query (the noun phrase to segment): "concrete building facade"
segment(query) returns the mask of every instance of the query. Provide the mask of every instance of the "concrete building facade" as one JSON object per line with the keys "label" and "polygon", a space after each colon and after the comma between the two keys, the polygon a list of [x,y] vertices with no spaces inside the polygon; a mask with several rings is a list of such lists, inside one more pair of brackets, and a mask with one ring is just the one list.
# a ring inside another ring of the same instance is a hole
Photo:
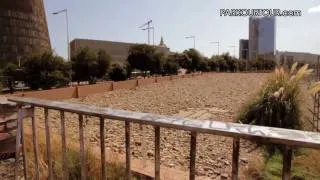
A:
{"label": "concrete building facade", "polygon": [[267,58],[274,58],[276,49],[276,21],[275,17],[250,17],[249,20],[249,60],[253,60],[260,56]]}
{"label": "concrete building facade", "polygon": [[314,65],[317,63],[318,59],[320,56],[319,54],[306,53],[300,52],[295,52],[281,51],[277,51],[276,54],[276,60],[278,64],[288,65],[289,67],[296,62],[302,63],[305,64]]}
{"label": "concrete building facade", "polygon": [[46,51],[50,51],[51,48],[48,30],[44,6],[43,0],[0,0],[0,65],[3,66],[10,61],[16,64],[18,60],[30,55],[34,53],[40,53]]}
{"label": "concrete building facade", "polygon": [[239,42],[239,59],[241,59],[248,60],[249,58],[249,40],[245,39],[241,39]]}
{"label": "concrete building facade", "polygon": [[[113,60],[119,61],[123,61],[127,59],[129,51],[129,48],[133,45],[137,45],[134,43],[119,42],[109,41],[96,40],[82,39],[73,39],[75,40],[71,41],[70,46],[71,56],[75,55],[77,51],[84,48],[88,48],[94,51],[103,50],[107,52],[111,56]],[[164,44],[163,38],[161,38],[161,40],[160,44],[156,47],[157,51],[162,52],[166,54],[170,53],[170,49]]]}

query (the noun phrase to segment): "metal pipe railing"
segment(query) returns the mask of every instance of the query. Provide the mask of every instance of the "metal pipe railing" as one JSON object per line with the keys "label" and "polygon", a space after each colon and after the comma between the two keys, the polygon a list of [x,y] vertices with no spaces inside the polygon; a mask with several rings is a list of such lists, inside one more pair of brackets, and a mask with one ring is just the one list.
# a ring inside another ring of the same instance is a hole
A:
{"label": "metal pipe railing", "polygon": [[[155,170],[154,172],[156,180],[160,180],[160,132],[161,128],[172,128],[180,130],[191,131],[190,144],[190,168],[189,179],[194,180],[196,175],[196,157],[197,135],[200,133],[206,133],[216,135],[231,137],[233,138],[232,179],[238,180],[240,138],[258,141],[262,143],[274,143],[284,145],[285,147],[283,166],[283,179],[290,179],[292,152],[292,147],[302,147],[320,149],[320,134],[316,133],[285,129],[231,123],[227,123],[219,121],[203,120],[196,120],[166,116],[156,115],[148,113],[142,113],[111,109],[72,103],[51,101],[29,98],[22,98],[12,97],[8,100],[17,103],[19,107],[18,112],[17,150],[23,137],[22,128],[23,119],[30,116],[32,120],[33,142],[36,168],[35,169],[36,179],[39,179],[38,154],[37,140],[34,115],[34,108],[39,107],[44,108],[47,154],[47,160],[49,172],[48,179],[52,179],[52,166],[50,140],[50,127],[48,115],[50,109],[60,111],[61,124],[61,128],[63,167],[63,178],[68,180],[68,173],[66,157],[65,117],[64,114],[66,112],[77,113],[79,117],[80,156],[81,170],[81,180],[86,179],[84,137],[83,133],[84,129],[83,116],[88,115],[100,118],[100,127],[101,171],[102,179],[107,179],[105,156],[106,158],[105,145],[104,118],[116,120],[120,120],[125,122],[126,173],[126,179],[131,179],[131,152],[130,141],[131,133],[130,131],[131,123],[136,123],[154,126],[155,138]],[[24,153],[25,155],[25,149],[22,143]],[[26,108],[23,106],[30,106],[32,107]],[[26,161],[24,156],[24,166]],[[16,158],[18,159],[18,153]]]}

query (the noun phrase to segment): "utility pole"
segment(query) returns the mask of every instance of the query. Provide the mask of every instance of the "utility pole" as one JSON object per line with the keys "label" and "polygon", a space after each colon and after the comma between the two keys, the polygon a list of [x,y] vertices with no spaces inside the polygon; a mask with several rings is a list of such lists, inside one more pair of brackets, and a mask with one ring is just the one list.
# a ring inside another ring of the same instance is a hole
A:
{"label": "utility pole", "polygon": [[215,42],[209,42],[212,44],[217,44],[218,52],[217,50],[218,53],[218,57],[219,55],[219,51],[220,45],[219,41]]}
{"label": "utility pole", "polygon": [[195,50],[195,38],[197,37],[193,36],[184,37],[187,39],[193,39],[193,47]]}
{"label": "utility pole", "polygon": [[234,57],[236,57],[235,54],[235,50],[236,46],[234,45],[232,45],[228,47],[233,48],[234,53]]}
{"label": "utility pole", "polygon": [[150,25],[152,22],[152,20],[149,20],[149,21],[139,27],[139,29],[144,27],[147,26],[147,28],[146,28],[148,31],[148,45],[150,45]]}
{"label": "utility pole", "polygon": [[151,29],[153,33],[153,46],[155,46],[154,39],[154,34],[155,28],[153,27],[148,27],[150,28],[145,28],[141,30],[147,30]]}

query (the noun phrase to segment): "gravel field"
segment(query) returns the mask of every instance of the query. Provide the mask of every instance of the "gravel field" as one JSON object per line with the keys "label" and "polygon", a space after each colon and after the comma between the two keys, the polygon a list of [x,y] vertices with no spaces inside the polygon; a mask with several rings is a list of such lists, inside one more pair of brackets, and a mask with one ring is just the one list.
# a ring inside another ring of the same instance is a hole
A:
{"label": "gravel field", "polygon": [[[82,103],[97,106],[134,111],[155,113],[156,114],[169,115],[199,119],[209,119],[229,122],[234,120],[239,109],[242,105],[258,91],[261,83],[268,74],[258,73],[218,73],[191,78],[181,79],[153,84],[131,90],[124,90],[112,91],[101,94],[91,95],[84,98],[65,100],[69,102]],[[197,140],[197,157],[196,161],[197,175],[209,179],[221,178],[221,176],[230,176],[231,171],[232,155],[232,139],[219,136],[200,134]],[[188,132],[161,128],[161,164],[169,167],[187,171],[189,164],[190,133]],[[137,124],[133,124],[131,132],[132,154],[134,158],[145,160],[154,160],[154,134],[153,127],[147,126],[142,127]],[[117,153],[125,153],[124,126],[123,122],[112,120],[106,120],[105,124],[106,130],[106,148]],[[262,158],[262,153],[258,150],[248,141],[241,141],[240,164],[240,168],[241,172],[247,168],[250,163],[255,163]],[[86,117],[85,133],[86,147],[99,145],[99,122],[97,118],[90,117]],[[67,138],[78,141],[79,135],[77,119],[77,115],[66,113],[66,124]],[[50,125],[53,132],[59,133],[60,129],[60,120],[58,111],[49,110]],[[36,116],[39,128],[44,128],[43,115],[43,109],[36,109]]]}
{"label": "gravel field", "polygon": [[[218,73],[191,78],[182,79],[154,84],[132,90],[125,90],[113,91],[89,96],[84,98],[67,100],[67,101],[117,109],[144,112],[149,112],[157,114],[178,116],[199,119],[209,119],[229,122],[234,120],[237,113],[242,105],[257,92],[261,83],[268,74],[256,73]],[[232,143],[232,139],[219,136],[200,134],[198,137],[197,150],[197,176],[205,176],[211,179],[216,178],[220,178],[221,175],[225,176],[231,172]],[[171,129],[161,129],[161,163],[166,166],[183,170],[187,170],[189,163],[190,133]],[[135,123],[132,127],[132,154],[134,158],[149,159],[153,159],[154,155],[154,134],[153,127],[149,126],[141,127]],[[124,123],[112,120],[106,120],[106,147],[115,152],[124,153]],[[240,161],[242,171],[251,162],[261,156],[261,152],[257,150],[251,151],[254,148],[250,142],[242,141]],[[87,143],[99,146],[99,122],[97,118],[87,117],[85,134]],[[66,113],[67,125],[67,134],[69,138],[78,138],[78,124],[76,120],[76,115]],[[59,113],[51,110],[49,115],[53,129],[59,131],[60,127]],[[43,127],[43,111],[38,110],[36,114],[40,120],[39,126]]]}

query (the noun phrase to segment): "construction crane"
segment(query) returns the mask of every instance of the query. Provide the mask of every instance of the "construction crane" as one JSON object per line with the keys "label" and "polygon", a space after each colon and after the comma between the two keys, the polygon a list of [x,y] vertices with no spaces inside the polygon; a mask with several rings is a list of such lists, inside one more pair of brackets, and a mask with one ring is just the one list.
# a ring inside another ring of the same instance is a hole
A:
{"label": "construction crane", "polygon": [[149,20],[149,21],[139,27],[139,29],[143,28],[143,27],[147,26],[147,28],[144,28],[148,30],[148,45],[150,45],[150,25],[152,22],[152,20]]}

